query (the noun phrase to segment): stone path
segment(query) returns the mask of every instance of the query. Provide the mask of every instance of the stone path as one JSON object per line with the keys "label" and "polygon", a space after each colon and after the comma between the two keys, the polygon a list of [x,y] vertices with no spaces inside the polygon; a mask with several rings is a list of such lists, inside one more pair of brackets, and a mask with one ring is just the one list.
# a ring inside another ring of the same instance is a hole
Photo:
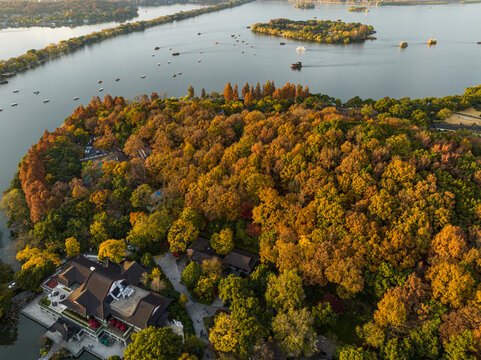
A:
{"label": "stone path", "polygon": [[[162,257],[156,257],[155,260],[157,265],[159,265],[166,277],[170,280],[176,291],[186,294],[189,298],[189,301],[186,306],[186,311],[191,318],[192,319],[196,335],[204,341],[204,342],[209,343],[206,329],[203,322],[203,318],[206,317],[214,316],[215,312],[220,309],[225,309],[221,300],[216,298],[212,305],[206,305],[193,301],[187,288],[180,283],[182,272],[185,266],[185,260],[181,261],[178,265],[175,258],[170,251]],[[212,354],[207,350],[204,358],[213,358]]]}

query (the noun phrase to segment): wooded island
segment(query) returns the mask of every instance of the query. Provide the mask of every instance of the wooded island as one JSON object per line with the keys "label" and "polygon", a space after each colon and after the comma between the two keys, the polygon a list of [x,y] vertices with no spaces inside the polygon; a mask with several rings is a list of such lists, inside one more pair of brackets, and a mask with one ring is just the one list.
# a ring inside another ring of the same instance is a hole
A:
{"label": "wooded island", "polygon": [[282,18],[274,19],[267,23],[260,23],[250,26],[253,32],[279,36],[292,39],[314,41],[321,43],[332,44],[346,44],[360,42],[364,42],[370,35],[375,33],[373,26],[357,23],[345,23],[341,21],[319,20],[296,21]]}

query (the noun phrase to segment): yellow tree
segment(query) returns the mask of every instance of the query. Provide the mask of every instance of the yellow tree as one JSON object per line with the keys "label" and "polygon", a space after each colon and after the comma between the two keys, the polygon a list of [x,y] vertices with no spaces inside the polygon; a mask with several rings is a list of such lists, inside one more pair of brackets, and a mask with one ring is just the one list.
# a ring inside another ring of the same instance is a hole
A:
{"label": "yellow tree", "polygon": [[383,298],[378,304],[378,309],[374,313],[374,317],[375,321],[379,326],[383,328],[392,327],[397,328],[402,326],[405,322],[407,317],[407,313],[405,305],[393,292],[389,291],[383,296]]}
{"label": "yellow tree", "polygon": [[214,325],[209,334],[209,339],[213,345],[216,350],[222,352],[226,353],[230,353],[235,352],[235,350],[238,345],[240,335],[240,331],[237,322],[233,319],[231,315],[222,312],[216,316],[214,321]]}
{"label": "yellow tree", "polygon": [[80,244],[76,238],[72,237],[65,239],[65,248],[67,256],[71,258],[78,256],[80,252]]}
{"label": "yellow tree", "polygon": [[225,228],[218,233],[214,233],[211,238],[211,245],[214,250],[220,255],[224,256],[230,253],[234,247],[233,233],[231,229]]}
{"label": "yellow tree", "polygon": [[124,240],[109,239],[101,243],[99,248],[98,259],[102,260],[107,258],[113,261],[118,263],[122,262],[125,256],[126,248],[126,244]]}
{"label": "yellow tree", "polygon": [[47,250],[42,250],[38,248],[27,245],[23,250],[17,253],[16,257],[18,261],[23,262],[22,269],[37,268],[42,267],[48,261],[53,262],[57,267],[60,263],[60,260],[57,254],[54,253]]}
{"label": "yellow tree", "polygon": [[226,101],[230,101],[234,100],[234,92],[230,83],[229,81],[224,89],[223,94],[223,95]]}
{"label": "yellow tree", "polygon": [[431,285],[434,297],[440,300],[444,304],[456,308],[460,308],[466,304],[466,302],[474,297],[474,293],[476,282],[470,272],[460,265],[446,262],[442,262],[429,269],[426,279],[431,280]]}

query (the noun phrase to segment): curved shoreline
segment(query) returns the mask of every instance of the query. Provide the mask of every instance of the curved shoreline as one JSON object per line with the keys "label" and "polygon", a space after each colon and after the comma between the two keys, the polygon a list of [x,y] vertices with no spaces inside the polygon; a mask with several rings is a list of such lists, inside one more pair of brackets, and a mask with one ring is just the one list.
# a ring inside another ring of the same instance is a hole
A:
{"label": "curved shoreline", "polygon": [[51,45],[39,50],[30,50],[26,53],[20,56],[0,61],[0,80],[6,77],[1,74],[10,73],[16,73],[24,71],[37,66],[49,60],[75,51],[84,47],[89,44],[102,42],[104,40],[116,37],[121,35],[144,30],[148,28],[191,18],[202,15],[246,4],[255,0],[233,0],[233,1],[184,12],[183,11],[170,15],[163,16],[150,20],[124,24],[111,28],[61,41],[57,44]]}

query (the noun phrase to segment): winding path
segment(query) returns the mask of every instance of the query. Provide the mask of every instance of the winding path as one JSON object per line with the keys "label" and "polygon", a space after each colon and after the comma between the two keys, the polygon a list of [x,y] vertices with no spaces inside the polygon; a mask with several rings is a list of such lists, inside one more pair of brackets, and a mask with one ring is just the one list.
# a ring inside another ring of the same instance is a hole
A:
{"label": "winding path", "polygon": [[156,264],[159,265],[163,272],[173,285],[176,291],[188,295],[189,301],[186,306],[186,310],[188,314],[192,319],[196,335],[208,344],[209,342],[206,329],[203,322],[203,318],[213,316],[217,310],[224,309],[222,301],[217,297],[212,305],[206,305],[193,301],[187,288],[180,283],[182,272],[185,266],[185,260],[182,260],[178,265],[175,258],[170,251],[162,257],[156,257],[155,260]]}

